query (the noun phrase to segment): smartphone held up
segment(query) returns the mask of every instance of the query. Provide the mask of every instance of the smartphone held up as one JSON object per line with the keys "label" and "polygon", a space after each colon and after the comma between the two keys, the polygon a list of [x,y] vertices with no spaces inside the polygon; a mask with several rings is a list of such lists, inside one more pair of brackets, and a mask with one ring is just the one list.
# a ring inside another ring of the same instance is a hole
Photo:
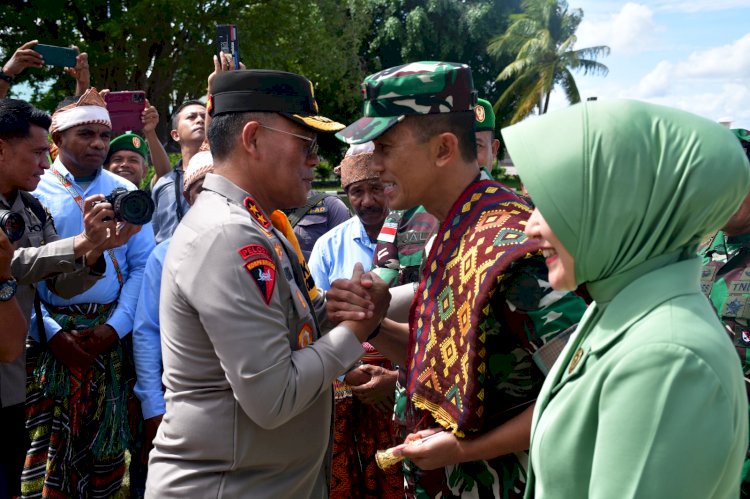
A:
{"label": "smartphone held up", "polygon": [[143,129],[142,114],[145,108],[146,100],[144,91],[123,91],[119,92],[110,92],[105,95],[105,100],[112,124],[112,131],[116,133]]}
{"label": "smartphone held up", "polygon": [[223,24],[216,26],[217,54],[221,58],[221,52],[231,56],[234,62],[234,68],[240,69],[239,43],[237,35],[237,30],[235,24]]}

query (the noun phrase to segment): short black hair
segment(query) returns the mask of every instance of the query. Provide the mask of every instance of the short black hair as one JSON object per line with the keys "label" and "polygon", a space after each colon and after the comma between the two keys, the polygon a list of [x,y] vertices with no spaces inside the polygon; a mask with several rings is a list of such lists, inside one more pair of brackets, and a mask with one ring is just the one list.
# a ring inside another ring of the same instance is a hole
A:
{"label": "short black hair", "polygon": [[444,113],[439,113],[423,115],[411,115],[412,129],[416,137],[421,141],[426,142],[436,135],[447,132],[454,134],[457,138],[460,152],[463,160],[469,162],[477,160],[476,151],[475,118],[474,111],[462,111],[464,112]]}
{"label": "short black hair", "polygon": [[55,109],[55,111],[57,111],[64,107],[78,102],[80,98],[79,96],[67,96],[61,100],[57,105]]}
{"label": "short black hair", "polygon": [[217,160],[223,160],[229,156],[233,147],[247,122],[251,121],[255,121],[267,123],[273,120],[277,113],[267,112],[235,112],[233,113],[223,113],[212,118],[207,131],[207,137],[212,157]]}
{"label": "short black hair", "polygon": [[45,112],[22,100],[6,98],[7,99],[0,99],[0,139],[6,140],[24,138],[29,136],[31,125],[35,125],[49,131],[51,123],[51,117]]}
{"label": "short black hair", "polygon": [[207,105],[200,101],[195,99],[191,99],[184,102],[174,111],[171,118],[172,128],[173,130],[177,129],[179,119],[179,115],[182,110],[189,106],[193,105],[197,105],[201,106],[205,108]]}

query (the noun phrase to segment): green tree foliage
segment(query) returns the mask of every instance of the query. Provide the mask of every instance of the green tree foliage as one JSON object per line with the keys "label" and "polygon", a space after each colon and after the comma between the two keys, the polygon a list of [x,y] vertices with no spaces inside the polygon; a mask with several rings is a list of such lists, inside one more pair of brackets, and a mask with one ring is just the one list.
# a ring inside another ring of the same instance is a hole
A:
{"label": "green tree foliage", "polygon": [[551,92],[557,84],[561,87],[570,103],[580,102],[580,95],[572,71],[582,71],[586,73],[606,75],[609,68],[594,59],[609,54],[609,46],[599,46],[575,49],[576,38],[575,33],[582,19],[583,13],[580,9],[569,10],[566,0],[523,0],[522,13],[511,16],[511,23],[507,30],[494,38],[488,48],[490,54],[498,56],[514,55],[515,60],[506,66],[496,78],[501,81],[511,81],[509,85],[495,103],[495,108],[504,123],[516,123],[536,110],[543,114],[547,111]]}
{"label": "green tree foliage", "polygon": [[[568,11],[565,1],[547,0],[444,0],[182,0],[17,0],[0,5],[0,52],[4,61],[23,43],[36,38],[42,43],[67,46],[76,45],[89,54],[93,86],[114,90],[144,90],[162,117],[158,132],[165,141],[168,137],[170,111],[186,99],[204,96],[207,76],[213,69],[215,24],[237,24],[242,62],[249,68],[265,68],[292,71],[305,75],[314,83],[322,114],[347,124],[357,118],[362,107],[360,83],[367,74],[415,60],[445,60],[470,64],[480,96],[499,102],[501,119],[504,113],[521,117],[541,103],[555,84],[560,84],[573,103],[580,98],[570,70],[606,72],[606,67],[590,59],[609,51],[605,46],[574,51],[575,33],[581,17],[580,10]],[[30,85],[33,103],[50,111],[63,96],[73,94],[75,82],[59,68],[26,69],[17,80]],[[332,137],[322,137],[323,156],[336,165],[345,148]],[[16,94],[23,85],[14,84],[10,92]]]}
{"label": "green tree foliage", "polygon": [[368,7],[372,21],[368,38],[363,45],[362,57],[370,72],[418,60],[439,60],[465,63],[471,66],[475,85],[482,97],[493,99],[497,98],[505,84],[496,82],[496,76],[504,65],[512,60],[511,56],[490,57],[487,52],[487,43],[496,35],[504,30],[508,22],[508,16],[519,8],[520,0],[370,0]]}
{"label": "green tree foliage", "polygon": [[[167,138],[169,113],[184,100],[204,96],[207,76],[213,69],[212,56],[215,51],[215,24],[237,24],[241,58],[247,67],[268,68],[298,72],[310,78],[315,85],[322,113],[343,120],[353,118],[359,107],[358,83],[364,74],[359,61],[358,50],[369,22],[367,15],[363,0],[352,0],[348,3],[337,0],[317,0],[306,2],[283,0],[224,1],[220,0],[72,0],[52,2],[44,0],[28,0],[0,5],[0,50],[5,61],[23,42],[37,38],[42,43],[66,46],[75,45],[89,54],[93,86],[114,90],[144,90],[161,115],[160,136]],[[33,103],[51,111],[61,98],[74,92],[75,83],[58,68],[46,67],[41,69],[27,69],[17,80],[31,85]]]}

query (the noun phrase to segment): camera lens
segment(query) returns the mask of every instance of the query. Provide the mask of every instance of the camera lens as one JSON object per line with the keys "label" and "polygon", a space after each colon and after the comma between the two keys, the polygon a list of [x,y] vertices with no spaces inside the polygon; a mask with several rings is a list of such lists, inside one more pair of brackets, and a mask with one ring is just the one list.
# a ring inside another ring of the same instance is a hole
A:
{"label": "camera lens", "polygon": [[151,220],[154,210],[154,204],[149,195],[143,191],[139,190],[118,194],[113,204],[114,211],[119,219],[138,225],[142,225],[147,223]]}
{"label": "camera lens", "polygon": [[25,222],[20,214],[7,210],[0,209],[0,228],[4,231],[11,243],[21,240],[25,231]]}

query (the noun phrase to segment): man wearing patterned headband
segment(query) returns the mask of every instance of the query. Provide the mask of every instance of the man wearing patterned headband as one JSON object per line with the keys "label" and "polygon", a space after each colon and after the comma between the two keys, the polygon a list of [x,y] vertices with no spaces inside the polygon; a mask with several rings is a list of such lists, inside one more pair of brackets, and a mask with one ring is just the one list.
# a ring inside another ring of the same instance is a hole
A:
{"label": "man wearing patterned headband", "polygon": [[[474,110],[476,98],[468,65],[442,62],[419,62],[388,69],[368,77],[363,84],[365,116],[336,135],[350,144],[375,141],[373,167],[380,175],[390,207],[405,210],[421,204],[442,222],[413,303],[408,325],[385,320],[370,343],[406,369],[405,383],[397,392],[396,417],[411,441],[443,429],[449,430],[425,443],[398,447],[395,453],[405,457],[406,497],[491,497],[514,498],[523,496],[524,452],[528,447],[533,404],[547,365],[533,355],[564,330],[577,322],[585,307],[575,295],[550,292],[544,261],[535,244],[526,239],[523,229],[531,210],[511,191],[497,182],[481,179],[477,160]],[[344,318],[333,299],[339,291],[358,291],[356,283],[338,280],[329,294],[331,315]]]}
{"label": "man wearing patterned headband", "polygon": [[[110,221],[110,236],[127,242],[119,247],[105,252],[106,270],[103,278],[87,291],[67,300],[59,296],[42,284],[38,288],[44,309],[43,334],[38,334],[35,325],[31,326],[32,344],[29,350],[28,361],[31,376],[28,388],[27,426],[32,436],[32,444],[27,456],[22,485],[23,495],[82,497],[110,496],[118,491],[124,472],[123,454],[133,438],[129,421],[128,403],[132,396],[133,370],[131,336],[135,309],[146,259],[154,247],[153,234],[149,225],[142,230],[126,222],[116,222],[111,206],[107,205],[102,217]],[[116,188],[134,189],[133,184],[101,168],[109,148],[111,124],[103,98],[92,87],[79,99],[61,107],[53,114],[50,132],[59,152],[56,160],[43,176],[34,194],[51,210],[60,236],[77,235],[83,225],[82,199],[93,194],[108,195]]]}

